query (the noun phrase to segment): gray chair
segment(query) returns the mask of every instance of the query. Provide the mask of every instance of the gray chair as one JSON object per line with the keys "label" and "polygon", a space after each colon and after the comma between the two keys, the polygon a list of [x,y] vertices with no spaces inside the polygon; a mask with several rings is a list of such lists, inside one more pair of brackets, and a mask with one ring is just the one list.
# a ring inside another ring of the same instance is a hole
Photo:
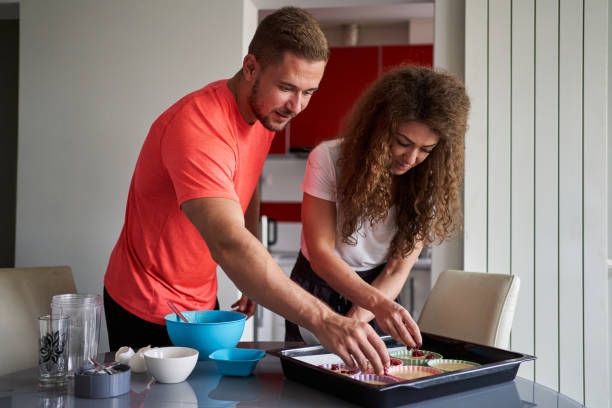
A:
{"label": "gray chair", "polygon": [[38,357],[38,317],[51,313],[50,303],[53,296],[57,294],[70,293],[77,293],[71,269],[67,266],[57,266],[53,267],[9,268],[0,268],[0,310],[4,311],[0,322],[0,362],[0,375],[2,375],[37,365]]}
{"label": "gray chair", "polygon": [[509,339],[519,291],[520,281],[517,276],[500,274],[469,272],[452,270],[442,272],[427,299],[419,319],[418,324],[421,331],[476,343],[505,349],[509,348]]}

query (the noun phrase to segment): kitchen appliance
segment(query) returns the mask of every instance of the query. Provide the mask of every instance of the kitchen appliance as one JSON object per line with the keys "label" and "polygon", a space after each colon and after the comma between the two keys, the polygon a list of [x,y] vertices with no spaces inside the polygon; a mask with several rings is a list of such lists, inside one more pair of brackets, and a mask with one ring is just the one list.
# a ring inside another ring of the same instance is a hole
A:
{"label": "kitchen appliance", "polygon": [[265,248],[269,248],[277,243],[278,239],[278,224],[276,220],[265,215],[260,216],[260,239]]}
{"label": "kitchen appliance", "polygon": [[[258,304],[253,319],[253,341],[283,341],[285,330],[283,317]],[[278,243],[279,229],[277,221],[269,217],[262,215],[260,219],[260,239],[263,245],[270,251],[271,255],[288,277],[297,257],[297,251],[271,251],[269,247]]]}

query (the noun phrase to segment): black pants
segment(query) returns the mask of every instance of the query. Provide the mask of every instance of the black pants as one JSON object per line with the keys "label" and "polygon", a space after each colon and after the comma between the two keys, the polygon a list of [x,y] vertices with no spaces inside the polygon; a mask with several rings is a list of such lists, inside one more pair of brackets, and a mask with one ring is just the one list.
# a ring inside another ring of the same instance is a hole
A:
{"label": "black pants", "polygon": [[[106,321],[109,339],[110,350],[115,351],[124,346],[132,347],[136,351],[140,348],[149,345],[156,347],[168,346],[172,345],[171,341],[167,333],[166,326],[155,324],[139,318],[126,310],[116,303],[104,288],[104,305]],[[219,304],[217,299],[215,310],[219,310]]]}
{"label": "black pants", "polygon": [[[332,288],[314,272],[309,262],[300,251],[290,278],[307,291],[330,306],[332,310],[342,315],[346,315],[353,306],[352,302],[342,296]],[[302,342],[304,341],[299,331],[299,327],[292,322],[285,320],[285,341],[293,341]],[[374,269],[356,272],[360,277],[369,284],[373,282],[383,270],[386,264],[382,264]],[[380,336],[386,334],[380,328],[374,319],[369,323]],[[394,301],[400,303],[399,295]]]}

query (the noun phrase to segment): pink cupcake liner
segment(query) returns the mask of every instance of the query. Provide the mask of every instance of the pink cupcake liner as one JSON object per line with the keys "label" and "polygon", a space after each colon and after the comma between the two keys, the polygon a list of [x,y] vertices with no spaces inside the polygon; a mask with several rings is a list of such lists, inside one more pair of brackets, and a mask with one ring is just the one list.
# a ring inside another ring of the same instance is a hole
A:
{"label": "pink cupcake liner", "polygon": [[387,384],[399,382],[397,379],[387,375],[385,376],[381,376],[374,374],[359,373],[350,376],[350,378],[360,381],[364,382],[373,381],[381,382]]}

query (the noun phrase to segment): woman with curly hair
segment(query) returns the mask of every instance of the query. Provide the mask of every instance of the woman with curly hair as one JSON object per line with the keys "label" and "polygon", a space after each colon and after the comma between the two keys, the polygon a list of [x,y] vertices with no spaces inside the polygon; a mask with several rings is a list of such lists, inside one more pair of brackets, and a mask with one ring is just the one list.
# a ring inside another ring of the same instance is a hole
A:
{"label": "woman with curly hair", "polygon": [[[461,225],[460,194],[464,160],[464,136],[466,132],[469,102],[464,85],[456,78],[444,72],[423,67],[402,67],[387,72],[369,88],[355,105],[339,138],[321,143],[309,155],[303,185],[301,250],[291,275],[292,279],[341,314],[354,317],[371,324],[379,334],[387,333],[411,348],[422,342],[418,325],[396,299],[423,247],[442,242]],[[303,341],[298,326],[286,320],[286,341]]]}

